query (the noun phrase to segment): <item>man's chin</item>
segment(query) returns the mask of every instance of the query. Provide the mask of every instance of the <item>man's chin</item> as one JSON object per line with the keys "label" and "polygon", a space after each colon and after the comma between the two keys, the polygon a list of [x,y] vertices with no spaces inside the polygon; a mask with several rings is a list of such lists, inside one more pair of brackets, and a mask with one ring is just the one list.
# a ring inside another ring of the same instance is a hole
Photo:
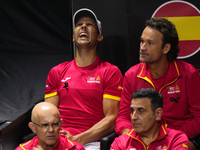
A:
{"label": "man's chin", "polygon": [[149,61],[144,60],[146,59],[140,58],[139,61],[143,63],[147,63]]}
{"label": "man's chin", "polygon": [[59,141],[54,138],[50,138],[46,140],[46,143],[49,145],[56,145]]}
{"label": "man's chin", "polygon": [[136,129],[135,131],[135,129],[133,130],[137,133],[140,133],[141,131]]}
{"label": "man's chin", "polygon": [[133,125],[133,127],[135,132],[141,130],[141,125],[140,124],[137,124]]}

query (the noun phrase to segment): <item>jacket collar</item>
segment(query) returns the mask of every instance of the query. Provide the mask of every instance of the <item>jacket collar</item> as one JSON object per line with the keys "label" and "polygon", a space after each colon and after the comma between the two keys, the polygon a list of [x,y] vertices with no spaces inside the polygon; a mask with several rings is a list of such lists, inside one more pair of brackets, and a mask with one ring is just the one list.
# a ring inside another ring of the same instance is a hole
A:
{"label": "jacket collar", "polygon": [[[157,137],[154,141],[160,140],[164,138],[167,134],[166,129],[166,125],[161,123],[162,122],[158,122],[160,123],[159,133]],[[139,133],[134,132],[134,131],[133,127],[127,134],[129,136],[143,143],[142,139],[140,138]]]}
{"label": "jacket collar", "polygon": [[[166,78],[164,84],[164,85],[160,90],[159,92],[161,92],[162,89],[167,86],[173,83],[181,76],[177,63],[176,59],[175,61],[169,62],[169,64],[166,74],[165,72]],[[151,80],[151,75],[152,74],[148,73],[148,65],[145,63],[141,63],[141,67],[142,66],[140,71],[138,75],[136,76],[139,78],[146,80],[148,82],[155,88],[155,87]]]}

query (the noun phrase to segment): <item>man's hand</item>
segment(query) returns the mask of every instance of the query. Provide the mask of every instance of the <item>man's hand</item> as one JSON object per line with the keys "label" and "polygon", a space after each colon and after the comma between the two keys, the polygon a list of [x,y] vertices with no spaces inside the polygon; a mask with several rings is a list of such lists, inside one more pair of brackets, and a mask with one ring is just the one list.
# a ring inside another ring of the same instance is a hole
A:
{"label": "man's hand", "polygon": [[129,132],[131,130],[129,129],[124,129],[122,133],[123,134],[125,134]]}
{"label": "man's hand", "polygon": [[71,135],[69,131],[62,130],[61,129],[60,134],[62,134],[66,135],[68,139],[73,140],[73,136]]}
{"label": "man's hand", "polygon": [[[83,144],[81,143],[81,139],[80,136],[81,138],[80,134],[79,134],[75,136],[71,135],[69,131],[62,130],[61,129],[60,134],[63,134],[67,136],[67,138],[78,143]],[[84,134],[83,132],[82,134]]]}
{"label": "man's hand", "polygon": [[36,146],[38,147],[34,147],[33,150],[45,150],[39,145]]}

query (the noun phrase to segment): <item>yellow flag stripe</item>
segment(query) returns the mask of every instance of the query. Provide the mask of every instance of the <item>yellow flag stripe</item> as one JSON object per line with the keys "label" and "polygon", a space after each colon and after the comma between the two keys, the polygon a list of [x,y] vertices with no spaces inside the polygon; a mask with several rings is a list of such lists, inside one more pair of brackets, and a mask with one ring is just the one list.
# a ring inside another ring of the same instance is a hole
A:
{"label": "yellow flag stripe", "polygon": [[179,37],[180,42],[181,41],[190,40],[200,40],[200,16],[188,16],[190,17],[186,16],[188,17],[163,17],[174,23],[176,27]]}

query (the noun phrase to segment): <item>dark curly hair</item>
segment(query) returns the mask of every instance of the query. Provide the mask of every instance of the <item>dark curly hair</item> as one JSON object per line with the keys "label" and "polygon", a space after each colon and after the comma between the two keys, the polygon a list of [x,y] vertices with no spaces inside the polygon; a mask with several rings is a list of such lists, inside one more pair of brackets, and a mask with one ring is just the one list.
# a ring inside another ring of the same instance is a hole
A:
{"label": "dark curly hair", "polygon": [[146,21],[146,26],[148,26],[157,30],[162,33],[163,37],[162,41],[163,41],[162,45],[162,49],[168,43],[172,44],[171,45],[170,51],[167,53],[167,57],[168,61],[172,61],[176,59],[178,55],[179,51],[179,45],[178,47],[179,40],[178,36],[177,31],[174,24],[166,19],[162,18],[152,18]]}

